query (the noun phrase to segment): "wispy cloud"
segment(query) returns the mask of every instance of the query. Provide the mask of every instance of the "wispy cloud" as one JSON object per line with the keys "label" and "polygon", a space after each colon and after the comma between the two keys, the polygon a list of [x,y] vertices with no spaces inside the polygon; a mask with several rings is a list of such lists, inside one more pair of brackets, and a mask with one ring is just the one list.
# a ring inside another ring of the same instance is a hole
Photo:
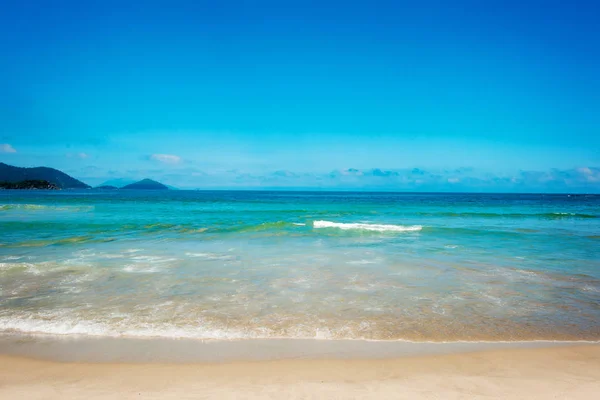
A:
{"label": "wispy cloud", "polygon": [[[418,168],[409,169],[387,170],[378,168],[364,169],[349,168],[320,174],[284,173],[279,171],[262,176],[237,175],[235,181],[237,185],[281,187],[317,187],[335,189],[415,191],[458,191],[507,192],[600,192],[600,167],[581,167],[565,170],[555,169],[544,171],[520,171],[514,174],[500,175],[488,173],[470,168],[462,168],[458,170],[434,170],[430,171]],[[221,182],[226,183],[228,179],[224,178]]]}
{"label": "wispy cloud", "polygon": [[176,155],[164,154],[152,154],[149,158],[152,160],[167,164],[178,164],[182,161],[180,157]]}
{"label": "wispy cloud", "polygon": [[[370,169],[347,168],[328,172],[314,173],[283,170],[261,173],[238,170],[216,171],[205,171],[191,167],[160,168],[137,170],[127,170],[120,173],[94,170],[90,167],[79,172],[79,177],[90,177],[89,182],[101,182],[117,177],[125,177],[135,180],[147,177],[184,189],[209,188],[236,189],[307,189],[400,191],[505,192],[586,193],[600,193],[600,168],[588,166],[569,169],[554,169],[542,171],[523,170],[510,174],[495,174],[471,168],[466,168],[447,170],[430,170],[421,168],[393,169],[374,168]],[[172,159],[162,157],[172,163]]]}
{"label": "wispy cloud", "polygon": [[67,153],[66,156],[68,158],[73,158],[86,159],[90,156],[86,153],[82,152],[78,153]]}
{"label": "wispy cloud", "polygon": [[15,153],[17,152],[15,148],[11,145],[6,143],[4,144],[0,144],[0,153]]}

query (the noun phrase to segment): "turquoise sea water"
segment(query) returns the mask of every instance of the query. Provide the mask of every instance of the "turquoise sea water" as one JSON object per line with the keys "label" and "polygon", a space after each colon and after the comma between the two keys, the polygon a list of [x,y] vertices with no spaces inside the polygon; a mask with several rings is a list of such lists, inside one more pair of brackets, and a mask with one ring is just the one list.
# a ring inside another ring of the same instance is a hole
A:
{"label": "turquoise sea water", "polygon": [[88,190],[79,192],[0,191],[0,332],[118,336],[213,338],[338,338],[433,341],[520,340],[600,340],[600,195],[538,195],[173,191],[165,192]]}

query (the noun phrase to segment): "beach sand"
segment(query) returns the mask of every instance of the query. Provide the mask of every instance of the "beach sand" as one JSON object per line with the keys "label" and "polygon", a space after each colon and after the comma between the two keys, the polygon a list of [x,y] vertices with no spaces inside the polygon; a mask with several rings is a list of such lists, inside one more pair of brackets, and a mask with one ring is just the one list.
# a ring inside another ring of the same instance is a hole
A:
{"label": "beach sand", "polygon": [[600,345],[579,345],[563,347],[501,349],[453,354],[413,356],[390,359],[308,359],[207,363],[111,363],[63,362],[33,359],[16,356],[0,356],[0,399],[7,399],[285,399],[487,399],[492,398],[515,399],[596,399],[600,393]]}

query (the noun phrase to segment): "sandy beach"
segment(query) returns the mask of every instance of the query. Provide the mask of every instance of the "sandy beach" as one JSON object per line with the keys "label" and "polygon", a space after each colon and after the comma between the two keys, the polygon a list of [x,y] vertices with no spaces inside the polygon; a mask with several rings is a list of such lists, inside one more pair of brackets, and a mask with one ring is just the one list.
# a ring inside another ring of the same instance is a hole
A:
{"label": "sandy beach", "polygon": [[600,345],[580,345],[563,347],[505,349],[452,354],[403,357],[392,359],[309,359],[208,363],[101,363],[61,362],[10,356],[0,356],[0,399],[138,399],[142,398],[159,399],[280,399],[284,398],[297,399],[475,399],[492,398],[515,399],[593,399],[600,391]]}

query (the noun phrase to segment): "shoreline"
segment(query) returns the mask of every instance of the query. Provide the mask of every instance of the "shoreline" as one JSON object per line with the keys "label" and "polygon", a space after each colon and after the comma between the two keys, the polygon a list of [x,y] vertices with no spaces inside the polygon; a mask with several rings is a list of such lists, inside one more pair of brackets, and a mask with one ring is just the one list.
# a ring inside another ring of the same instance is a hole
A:
{"label": "shoreline", "polygon": [[283,338],[261,339],[213,339],[161,338],[151,337],[145,338],[23,334],[0,334],[0,356],[23,357],[57,362],[118,363],[209,363],[248,362],[301,359],[312,360],[332,359],[337,360],[358,360],[391,359],[500,350],[594,346],[600,346],[599,341],[557,341],[547,340],[525,341],[480,341],[428,342],[349,339],[305,339]]}
{"label": "shoreline", "polygon": [[0,356],[0,398],[29,399],[131,399],[135,398],[170,399],[204,398],[225,399],[245,398],[252,399],[308,398],[365,399],[393,398],[397,399],[484,398],[522,399],[540,398],[591,399],[600,391],[600,345],[573,345],[535,348],[507,348],[448,354],[425,355],[380,359],[295,359],[252,361],[173,363],[115,362],[100,363],[51,361],[4,355]]}

